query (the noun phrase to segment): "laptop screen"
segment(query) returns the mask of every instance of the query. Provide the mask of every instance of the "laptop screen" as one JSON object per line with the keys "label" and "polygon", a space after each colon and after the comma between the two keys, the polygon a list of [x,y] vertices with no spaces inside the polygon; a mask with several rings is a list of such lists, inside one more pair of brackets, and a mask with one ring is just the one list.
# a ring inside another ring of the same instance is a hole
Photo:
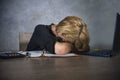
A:
{"label": "laptop screen", "polygon": [[113,46],[113,52],[120,52],[120,14],[118,13],[117,12],[116,19],[116,23],[114,35]]}

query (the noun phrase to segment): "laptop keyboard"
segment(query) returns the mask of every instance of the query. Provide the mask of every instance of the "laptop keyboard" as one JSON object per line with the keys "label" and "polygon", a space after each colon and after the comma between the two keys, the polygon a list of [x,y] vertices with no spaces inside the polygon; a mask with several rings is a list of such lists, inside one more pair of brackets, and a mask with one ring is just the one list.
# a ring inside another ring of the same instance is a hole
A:
{"label": "laptop keyboard", "polygon": [[96,51],[92,51],[80,53],[80,55],[87,55],[92,56],[105,57],[112,57],[113,55],[112,56],[112,51],[110,50],[100,50]]}

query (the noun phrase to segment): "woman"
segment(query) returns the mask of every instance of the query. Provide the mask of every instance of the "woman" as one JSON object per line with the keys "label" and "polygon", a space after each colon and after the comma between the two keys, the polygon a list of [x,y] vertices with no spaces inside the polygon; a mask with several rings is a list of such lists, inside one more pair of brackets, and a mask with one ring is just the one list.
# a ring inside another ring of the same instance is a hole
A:
{"label": "woman", "polygon": [[65,18],[60,22],[59,23],[59,24],[55,26],[55,33],[59,35],[63,40],[63,41],[68,42],[70,42],[73,46],[74,50],[73,48],[72,51],[88,51],[89,49],[89,36],[88,31],[86,25],[83,21],[83,20],[75,16],[69,16]]}
{"label": "woman", "polygon": [[65,54],[71,52],[88,51],[89,49],[89,37],[86,25],[85,24],[82,20],[82,19],[79,18],[75,16],[68,16],[65,18],[56,25],[55,24],[49,25],[40,25],[36,26],[35,30],[28,45],[27,50],[28,51],[38,50],[42,50],[45,49],[51,53],[61,54]]}

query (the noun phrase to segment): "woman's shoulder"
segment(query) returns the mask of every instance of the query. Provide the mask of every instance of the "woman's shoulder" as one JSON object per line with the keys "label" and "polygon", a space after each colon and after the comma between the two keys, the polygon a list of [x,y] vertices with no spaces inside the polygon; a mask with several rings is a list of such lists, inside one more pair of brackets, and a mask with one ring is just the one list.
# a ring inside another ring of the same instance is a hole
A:
{"label": "woman's shoulder", "polygon": [[39,24],[35,26],[35,29],[45,28],[47,25],[41,24]]}
{"label": "woman's shoulder", "polygon": [[50,25],[39,24],[35,26],[35,30],[44,30],[51,27],[50,26]]}

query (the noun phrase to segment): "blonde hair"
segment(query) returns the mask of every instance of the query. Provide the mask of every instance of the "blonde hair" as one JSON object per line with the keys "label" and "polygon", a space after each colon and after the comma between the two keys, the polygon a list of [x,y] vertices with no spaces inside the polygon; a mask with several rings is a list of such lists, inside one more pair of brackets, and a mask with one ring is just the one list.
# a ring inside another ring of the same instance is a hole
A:
{"label": "blonde hair", "polygon": [[85,51],[89,49],[89,36],[88,31],[86,25],[81,18],[74,16],[68,16],[65,18],[56,25],[56,32],[58,33],[62,33],[60,34],[64,37],[65,41],[72,43],[75,48],[79,51]]}

